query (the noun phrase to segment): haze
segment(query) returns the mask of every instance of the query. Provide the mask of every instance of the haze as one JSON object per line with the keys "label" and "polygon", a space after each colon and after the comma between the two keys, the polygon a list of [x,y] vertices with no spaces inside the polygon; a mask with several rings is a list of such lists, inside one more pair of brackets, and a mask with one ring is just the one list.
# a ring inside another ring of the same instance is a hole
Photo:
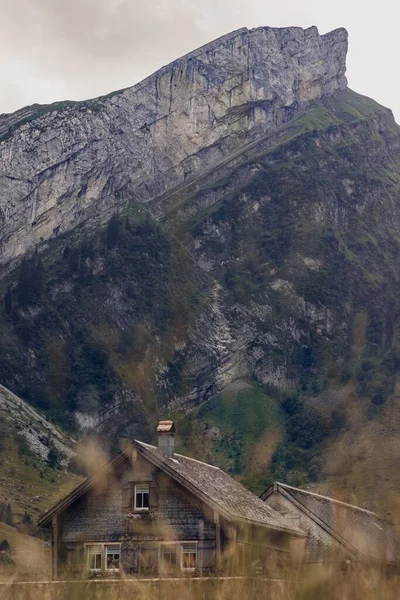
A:
{"label": "haze", "polygon": [[81,99],[93,97],[132,85],[179,56],[229,31],[243,27],[294,25],[304,27],[316,25],[321,33],[343,26],[349,31],[348,80],[351,88],[370,97],[391,108],[400,121],[399,81],[394,62],[397,58],[397,24],[400,12],[398,5],[388,0],[383,0],[377,5],[367,0],[338,0],[329,3],[319,0],[255,0],[248,2],[236,0],[154,0],[145,3],[141,0],[0,0],[1,17],[0,26],[0,67],[3,74],[3,82],[0,92],[0,112],[11,112],[23,106],[37,102],[46,103],[64,99]]}

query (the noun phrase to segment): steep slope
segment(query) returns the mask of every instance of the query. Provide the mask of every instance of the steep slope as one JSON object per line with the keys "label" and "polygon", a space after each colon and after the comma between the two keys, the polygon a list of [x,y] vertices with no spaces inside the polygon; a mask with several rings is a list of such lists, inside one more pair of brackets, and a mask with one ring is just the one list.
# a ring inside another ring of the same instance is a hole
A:
{"label": "steep slope", "polygon": [[[2,309],[0,313],[0,381],[71,430],[93,427],[117,446],[119,437],[134,435],[149,440],[157,416],[175,413],[186,450],[225,467],[258,492],[274,477],[295,484],[317,481],[343,489],[344,500],[370,499],[373,509],[378,501],[364,481],[352,490],[339,447],[342,442],[352,456],[355,477],[362,480],[363,432],[369,431],[378,446],[389,432],[394,445],[400,434],[394,415],[398,404],[400,243],[400,131],[390,111],[346,88],[344,58],[347,41],[343,29],[321,37],[315,29],[263,29],[235,32],[167,67],[138,86],[89,103],[30,108],[0,121],[5,135],[0,145],[5,166],[0,206],[7,206],[3,243]],[[369,476],[382,467],[369,458]],[[9,177],[10,155],[13,168],[22,170]],[[53,132],[63,141],[59,148]]]}
{"label": "steep slope", "polygon": [[[225,287],[225,312],[237,352],[243,353],[251,374],[260,381],[284,389],[296,387],[331,369],[332,373],[349,362],[354,325],[365,317],[365,347],[360,348],[358,358],[369,356],[377,359],[390,351],[396,338],[399,273],[398,261],[399,237],[400,128],[396,125],[390,112],[370,100],[346,90],[322,101],[281,130],[278,136],[263,139],[222,169],[195,183],[196,190],[180,189],[168,201],[174,208],[165,217],[168,225],[183,241],[201,267]],[[380,384],[393,390],[393,381],[387,378]]]}
{"label": "steep slope", "polygon": [[25,439],[27,446],[44,461],[47,459],[50,447],[55,447],[62,457],[61,462],[65,465],[74,453],[74,448],[76,441],[71,437],[67,435],[55,425],[51,423],[31,406],[6,388],[0,384],[0,416],[3,423],[8,422],[17,428],[20,436]]}
{"label": "steep slope", "polygon": [[12,561],[12,564],[4,564],[6,561],[0,564],[0,573],[2,577],[12,576],[13,578],[18,577],[39,577],[45,580],[51,576],[51,565],[49,548],[45,544],[43,540],[20,533],[14,528],[0,522],[0,543],[6,540],[10,547],[9,555]]}
{"label": "steep slope", "polygon": [[[65,470],[69,459],[73,456],[76,442],[20,398],[0,385],[0,507],[11,506],[6,514],[9,524],[17,525],[23,530],[28,531],[35,528],[36,516],[51,505],[55,496],[71,489],[80,482],[81,478]],[[62,470],[48,464],[49,454],[52,449]],[[17,533],[10,526],[10,535],[6,537],[10,543]],[[25,565],[29,557],[22,557],[21,568]],[[4,531],[5,526],[0,521],[0,534]],[[19,542],[25,538],[20,535]]]}
{"label": "steep slope", "polygon": [[136,213],[113,218],[106,228],[90,235],[78,231],[75,238],[69,237],[43,254],[24,262],[7,284],[0,330],[0,376],[2,381],[67,428],[97,426],[115,412],[127,411],[121,421],[132,429],[127,435],[136,434],[135,427],[157,417],[157,412],[176,398],[196,401],[211,394],[225,384],[225,369],[230,362],[224,318],[219,308],[219,285],[202,273],[182,246],[149,218],[143,217],[139,209]]}
{"label": "steep slope", "polygon": [[[266,136],[227,163],[190,186],[181,187],[167,197],[172,210],[165,216],[167,225],[186,245],[198,263],[224,286],[224,313],[230,328],[233,349],[241,356],[242,375],[250,375],[284,395],[294,396],[281,404],[283,435],[263,484],[275,478],[297,483],[326,478],[325,488],[352,501],[397,512],[395,500],[400,488],[397,478],[389,475],[398,457],[397,449],[400,432],[397,424],[399,352],[398,342],[399,250],[399,188],[400,174],[399,129],[389,111],[370,100],[347,90],[322,101],[273,136]],[[233,460],[237,451],[250,448],[234,439],[231,433],[223,434],[227,417],[220,413],[211,421],[201,409],[190,426],[192,447],[210,452],[217,458],[227,439]],[[246,407],[253,413],[255,394],[246,399]],[[268,449],[265,443],[265,469],[268,465]],[[379,494],[375,488],[378,476],[380,483]],[[261,490],[253,480],[253,488]]]}
{"label": "steep slope", "polygon": [[320,37],[317,29],[284,28],[280,29],[263,27],[252,30],[242,29],[222,37],[163,68],[136,86],[91,101],[76,103],[68,102],[45,106],[33,105],[13,114],[0,116],[0,275],[25,254],[44,242],[85,223],[92,226],[104,221],[133,200],[143,203],[219,161],[255,135],[275,129],[306,109],[309,103],[346,86],[345,59],[347,48],[347,33],[341,29]]}

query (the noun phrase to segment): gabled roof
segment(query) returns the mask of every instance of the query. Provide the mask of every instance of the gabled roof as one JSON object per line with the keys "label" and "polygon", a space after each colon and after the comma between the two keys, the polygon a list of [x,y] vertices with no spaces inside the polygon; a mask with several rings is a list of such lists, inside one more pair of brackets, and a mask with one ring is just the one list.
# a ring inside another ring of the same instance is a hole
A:
{"label": "gabled roof", "polygon": [[375,560],[383,560],[397,563],[399,555],[399,542],[396,532],[389,522],[379,517],[376,513],[335,499],[281,483],[276,482],[262,494],[260,498],[265,501],[274,493],[279,493],[289,500],[299,509],[312,519],[326,531],[353,556]]}
{"label": "gabled roof", "polygon": [[[140,455],[164,472],[229,521],[240,522],[251,525],[260,526],[289,533],[293,535],[304,536],[303,532],[294,526],[281,515],[231,477],[217,467],[196,460],[176,453],[173,458],[167,457],[160,453],[157,447],[135,440],[132,443]],[[108,470],[123,461],[127,456],[126,451],[122,451],[99,470],[95,476],[89,478],[40,517],[38,526],[48,526],[51,522],[52,517],[62,512],[89,489]]]}
{"label": "gabled roof", "polygon": [[288,532],[298,535],[304,535],[301,531],[295,527],[277,512],[219,468],[176,453],[173,459],[162,455],[155,446],[135,441],[137,447],[142,449],[146,458],[180,483],[190,491],[229,520],[238,521]]}

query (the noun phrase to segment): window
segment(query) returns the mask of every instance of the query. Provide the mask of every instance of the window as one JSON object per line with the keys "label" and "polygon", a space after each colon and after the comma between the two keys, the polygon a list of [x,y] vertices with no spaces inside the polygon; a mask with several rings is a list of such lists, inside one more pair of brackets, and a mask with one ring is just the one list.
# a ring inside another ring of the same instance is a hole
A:
{"label": "window", "polygon": [[192,571],[196,569],[197,561],[197,543],[183,543],[182,546],[181,565],[181,569],[187,571]]}
{"label": "window", "polygon": [[102,567],[102,545],[93,545],[87,547],[88,567],[89,570],[94,572],[101,571]]}
{"label": "window", "polygon": [[120,545],[118,544],[116,545],[107,545],[105,548],[106,564],[106,571],[114,571],[120,569]]}
{"label": "window", "polygon": [[140,551],[140,573],[145,573],[149,574],[151,573],[155,574],[158,570],[158,548],[151,546],[152,547],[141,546]]}
{"label": "window", "polygon": [[167,544],[162,546],[162,568],[164,573],[169,574],[173,574],[176,572],[177,564],[177,549],[175,544]]}
{"label": "window", "polygon": [[90,544],[86,545],[87,561],[88,571],[95,573],[105,571],[117,571],[120,567],[120,544]]}
{"label": "window", "polygon": [[134,511],[149,511],[149,484],[141,484],[139,485],[135,485],[134,500]]}

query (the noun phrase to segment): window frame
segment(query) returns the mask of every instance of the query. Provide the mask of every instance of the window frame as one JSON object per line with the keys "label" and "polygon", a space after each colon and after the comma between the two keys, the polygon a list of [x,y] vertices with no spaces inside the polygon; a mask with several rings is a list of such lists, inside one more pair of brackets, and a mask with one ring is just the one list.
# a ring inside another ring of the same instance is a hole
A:
{"label": "window frame", "polygon": [[[178,572],[180,567],[180,543],[174,542],[160,542],[160,560],[161,558],[160,567],[161,572],[169,574]],[[175,564],[171,564],[170,560],[166,566],[165,562],[165,554],[166,550],[169,556],[175,555]]]}
{"label": "window frame", "polygon": [[[198,566],[198,544],[197,540],[192,542],[182,542],[180,545],[180,566],[182,572],[195,572]],[[183,559],[185,554],[195,554],[195,567],[185,567],[183,563]],[[194,547],[194,551],[189,552],[189,551],[185,552],[184,547],[189,546]]]}
{"label": "window frame", "polygon": [[[150,487],[149,483],[145,482],[143,483],[135,483],[133,486],[133,506],[134,512],[149,512],[150,508]],[[143,497],[147,492],[148,502],[147,500],[148,506],[146,507],[138,507],[137,504],[137,494],[139,493],[143,494],[142,495],[142,500],[143,502]],[[146,491],[138,492],[136,488],[146,488]]]}
{"label": "window frame", "polygon": [[[113,542],[93,542],[85,543],[86,563],[87,571],[90,573],[115,573],[120,572],[121,568],[121,542]],[[118,568],[107,568],[107,548],[114,547],[119,555]],[[90,568],[89,563],[91,553],[89,549],[94,547],[100,548],[100,552],[96,552],[95,555],[100,555],[100,568]]]}
{"label": "window frame", "polygon": [[[86,553],[86,564],[88,572],[93,573],[101,573],[103,569],[103,548],[101,543],[94,543],[85,545]],[[100,556],[100,568],[94,567],[95,568],[90,567],[90,556]],[[90,548],[99,548],[101,551],[91,553]]]}
{"label": "window frame", "polygon": [[[108,543],[104,544],[104,571],[107,572],[119,572],[121,568],[121,544],[119,543]],[[118,562],[118,567],[115,567],[109,568],[107,564],[108,562],[108,549],[113,547],[116,551],[111,554],[118,554],[119,557]]]}

